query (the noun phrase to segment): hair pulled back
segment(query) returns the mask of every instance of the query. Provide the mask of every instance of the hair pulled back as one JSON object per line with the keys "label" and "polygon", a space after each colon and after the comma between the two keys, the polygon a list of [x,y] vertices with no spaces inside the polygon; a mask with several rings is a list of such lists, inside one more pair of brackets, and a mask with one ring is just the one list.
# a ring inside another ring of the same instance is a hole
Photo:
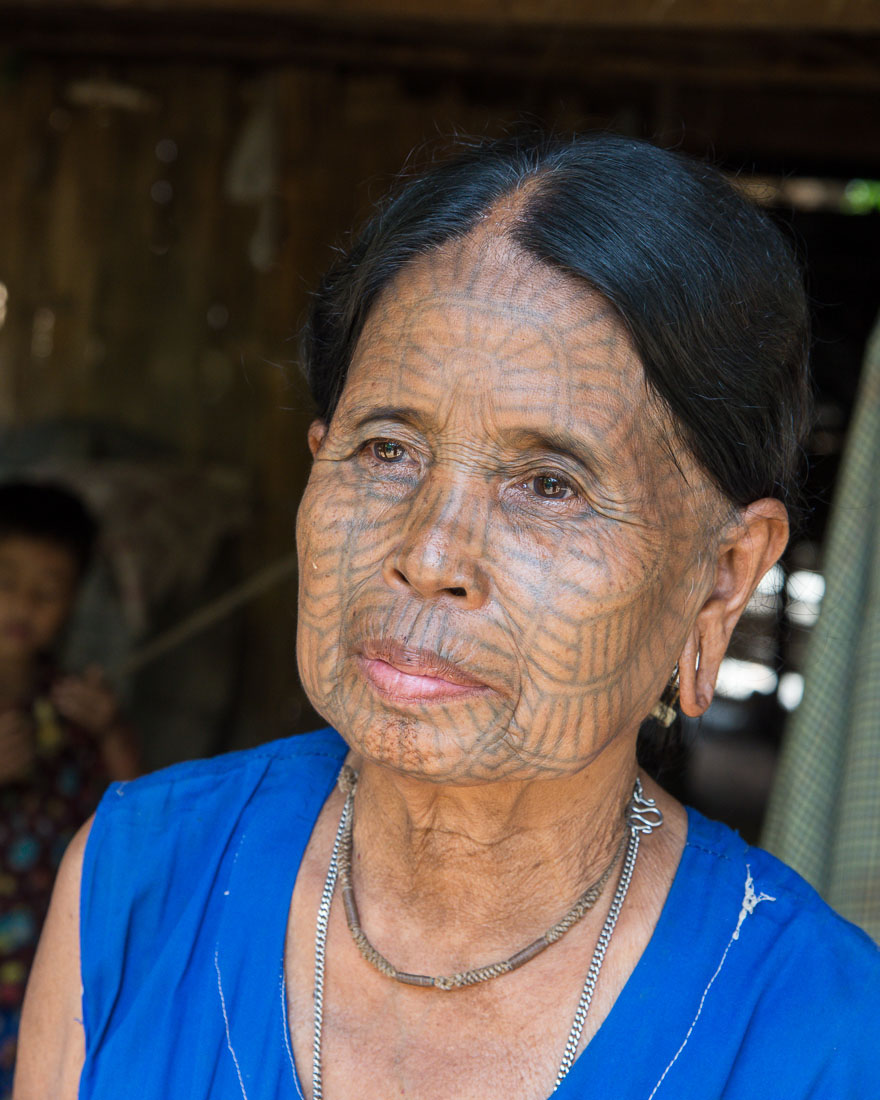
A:
{"label": "hair pulled back", "polygon": [[526,253],[583,281],[614,305],[640,357],[648,386],[671,410],[680,439],[727,500],[739,508],[767,495],[796,506],[802,441],[809,425],[808,318],[801,273],[781,232],[713,167],[639,140],[599,133],[568,138],[511,137],[468,144],[452,158],[407,181],[384,203],[327,274],[314,297],[302,341],[303,365],[321,419],[332,418],[364,323],[379,294],[408,262],[468,233],[501,200],[522,191],[507,234]]}

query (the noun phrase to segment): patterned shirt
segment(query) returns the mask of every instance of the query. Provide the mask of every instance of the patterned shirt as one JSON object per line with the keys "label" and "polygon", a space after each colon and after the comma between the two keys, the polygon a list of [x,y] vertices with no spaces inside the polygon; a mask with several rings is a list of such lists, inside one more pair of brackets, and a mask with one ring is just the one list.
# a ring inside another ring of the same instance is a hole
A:
{"label": "patterned shirt", "polygon": [[65,849],[72,836],[95,809],[108,779],[97,743],[82,728],[59,718],[48,698],[41,694],[31,702],[37,750],[34,764],[26,777],[0,785],[0,1100],[5,1100],[11,1091],[12,1074],[20,1013],[27,978],[49,902],[56,872]]}

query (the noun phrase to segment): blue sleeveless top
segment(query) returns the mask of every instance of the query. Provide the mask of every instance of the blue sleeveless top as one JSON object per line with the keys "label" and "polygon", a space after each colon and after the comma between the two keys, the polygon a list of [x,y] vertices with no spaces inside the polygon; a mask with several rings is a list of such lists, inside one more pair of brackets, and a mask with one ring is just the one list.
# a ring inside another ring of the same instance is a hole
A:
{"label": "blue sleeveless top", "polygon": [[[288,910],[297,871],[317,815],[333,786],[347,747],[333,730],[325,730],[214,759],[182,764],[133,782],[112,784],[101,803],[86,850],[82,877],[81,942],[86,1057],[79,1091],[80,1100],[116,1100],[124,1094],[147,1100],[291,1100],[302,1095],[288,1035],[282,965]],[[767,853],[749,847],[731,830],[690,811],[688,839],[677,874],[652,938],[612,1010],[557,1092],[558,1100],[593,1097],[632,1100],[866,1099],[880,1093],[880,953],[868,937],[833,913],[803,880]]]}

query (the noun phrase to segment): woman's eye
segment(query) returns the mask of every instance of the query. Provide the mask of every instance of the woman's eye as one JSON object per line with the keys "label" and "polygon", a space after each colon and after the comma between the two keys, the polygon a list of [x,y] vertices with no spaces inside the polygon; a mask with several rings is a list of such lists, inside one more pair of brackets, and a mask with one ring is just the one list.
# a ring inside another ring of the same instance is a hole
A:
{"label": "woman's eye", "polygon": [[532,481],[532,489],[538,496],[555,499],[567,499],[573,495],[573,491],[570,485],[561,478],[550,475],[538,475]]}
{"label": "woman's eye", "polygon": [[399,443],[393,440],[377,440],[372,445],[373,453],[379,459],[384,462],[397,462],[403,457],[405,452],[403,446]]}

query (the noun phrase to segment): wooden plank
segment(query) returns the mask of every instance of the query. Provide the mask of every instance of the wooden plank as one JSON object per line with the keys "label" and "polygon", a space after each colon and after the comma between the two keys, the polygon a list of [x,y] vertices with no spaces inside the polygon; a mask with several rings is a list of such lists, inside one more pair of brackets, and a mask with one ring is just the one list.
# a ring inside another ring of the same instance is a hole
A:
{"label": "wooden plank", "polygon": [[708,87],[867,90],[880,88],[880,32],[856,34],[837,32],[779,34],[764,30],[719,31],[675,28],[544,27],[540,28],[438,25],[428,35],[425,25],[397,22],[384,28],[352,22],[278,18],[262,13],[196,14],[185,9],[163,18],[146,15],[142,11],[102,15],[93,8],[76,13],[54,9],[9,12],[0,1],[0,40],[9,48],[35,55],[227,63],[238,59],[252,63],[381,72],[391,70],[418,74],[473,73],[508,80],[567,82],[574,86],[598,86],[605,82],[703,84]]}
{"label": "wooden plank", "polygon": [[402,20],[425,25],[456,23],[464,26],[525,27],[548,26],[575,27],[657,27],[680,28],[854,31],[880,30],[880,5],[874,0],[662,0],[617,0],[613,5],[604,0],[90,0],[29,0],[13,3],[3,0],[3,9],[84,11],[87,7],[105,12],[148,13],[168,18],[180,13],[245,13],[330,19],[341,22],[354,19],[375,24]]}

